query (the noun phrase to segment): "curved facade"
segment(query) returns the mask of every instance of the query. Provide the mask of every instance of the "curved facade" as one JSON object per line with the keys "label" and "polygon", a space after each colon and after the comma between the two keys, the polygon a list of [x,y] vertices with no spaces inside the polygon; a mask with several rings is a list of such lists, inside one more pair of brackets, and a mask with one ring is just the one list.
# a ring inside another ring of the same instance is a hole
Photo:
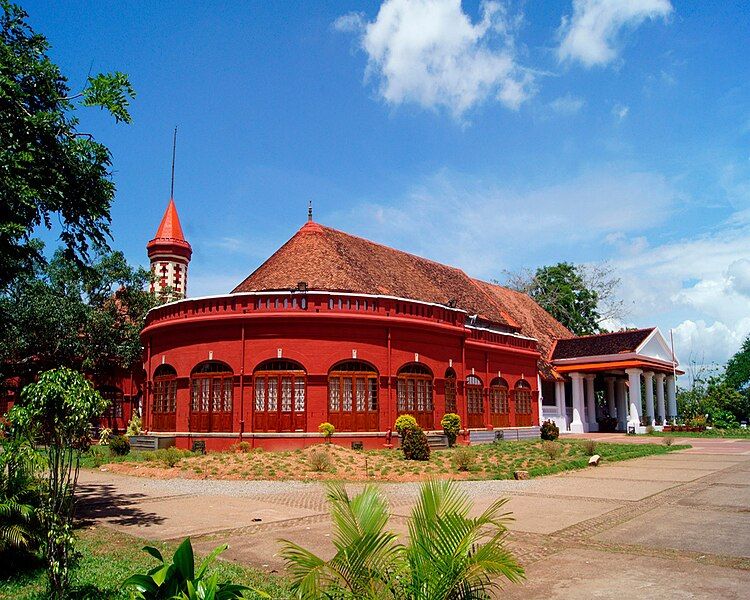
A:
{"label": "curved facade", "polygon": [[146,350],[147,392],[144,401],[144,424],[151,432],[173,432],[180,438],[203,438],[209,447],[224,445],[222,438],[262,439],[267,440],[316,438],[320,422],[333,422],[337,431],[379,446],[383,440],[367,441],[384,436],[400,414],[412,414],[424,429],[440,429],[440,420],[447,411],[456,410],[465,425],[476,428],[530,426],[539,424],[536,341],[523,335],[472,327],[464,310],[393,297],[308,290],[244,293],[179,301],[152,310],[142,336]]}

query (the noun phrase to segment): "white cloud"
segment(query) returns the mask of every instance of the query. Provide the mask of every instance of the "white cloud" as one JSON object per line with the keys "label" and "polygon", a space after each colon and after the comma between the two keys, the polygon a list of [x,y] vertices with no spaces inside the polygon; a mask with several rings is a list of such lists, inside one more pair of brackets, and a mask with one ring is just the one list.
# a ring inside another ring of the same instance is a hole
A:
{"label": "white cloud", "polygon": [[744,259],[739,259],[731,263],[728,268],[728,279],[733,290],[740,294],[750,298],[750,260],[743,258]]}
{"label": "white cloud", "polygon": [[624,120],[627,116],[630,110],[628,106],[620,104],[615,104],[612,109],[612,113],[618,121]]}
{"label": "white cloud", "polygon": [[570,93],[557,98],[549,103],[549,107],[556,113],[563,115],[572,115],[577,113],[582,109],[586,102],[581,98],[573,96]]}
{"label": "white cloud", "polygon": [[750,316],[732,327],[718,320],[709,325],[704,320],[685,320],[674,328],[675,354],[680,361],[683,368],[694,362],[699,365],[712,364],[723,365],[739,348],[746,337],[750,332]]}
{"label": "white cloud", "polygon": [[481,2],[481,19],[475,23],[462,9],[460,0],[384,0],[374,21],[368,23],[360,13],[352,13],[338,18],[333,25],[339,30],[359,32],[361,47],[368,56],[367,76],[376,80],[380,96],[390,104],[415,103],[426,108],[448,108],[458,119],[469,109],[491,98],[495,99],[511,109],[517,109],[533,92],[534,76],[517,65],[514,44],[514,35],[518,20],[509,16],[503,4],[487,1]]}
{"label": "white cloud", "polygon": [[460,267],[477,276],[499,277],[503,268],[518,260],[531,260],[531,253],[552,247],[568,251],[582,243],[590,243],[610,233],[640,231],[645,227],[656,227],[663,223],[679,198],[669,181],[659,174],[627,171],[613,167],[583,174],[563,183],[530,190],[517,190],[497,183],[477,184],[473,178],[464,178],[453,173],[441,172],[413,187],[401,197],[384,203],[368,202],[356,204],[334,217],[339,227]]}
{"label": "white cloud", "polygon": [[559,31],[561,42],[558,48],[558,57],[560,61],[579,61],[587,67],[608,64],[618,56],[618,39],[622,30],[626,28],[635,28],[647,20],[667,17],[673,10],[670,0],[573,0],[573,16],[564,16]]}

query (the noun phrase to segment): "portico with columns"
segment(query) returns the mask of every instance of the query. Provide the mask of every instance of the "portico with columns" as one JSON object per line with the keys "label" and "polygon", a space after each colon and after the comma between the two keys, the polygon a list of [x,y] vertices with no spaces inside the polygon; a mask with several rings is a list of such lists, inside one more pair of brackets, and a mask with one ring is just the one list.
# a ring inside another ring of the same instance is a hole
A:
{"label": "portico with columns", "polygon": [[555,421],[562,432],[579,433],[595,431],[619,431],[644,434],[649,426],[659,429],[665,424],[673,423],[677,416],[675,377],[683,372],[678,369],[678,364],[664,338],[656,327],[558,340],[552,352],[552,364],[558,379],[555,383],[555,406],[546,406],[543,418]]}

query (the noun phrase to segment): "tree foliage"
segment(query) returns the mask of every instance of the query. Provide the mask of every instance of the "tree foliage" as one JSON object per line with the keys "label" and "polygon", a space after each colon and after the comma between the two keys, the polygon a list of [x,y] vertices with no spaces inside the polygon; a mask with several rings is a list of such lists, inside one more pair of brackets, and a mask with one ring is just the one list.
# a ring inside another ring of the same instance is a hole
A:
{"label": "tree foliage", "polygon": [[81,455],[90,447],[90,425],[93,419],[101,416],[108,404],[81,373],[63,367],[42,373],[36,382],[28,385],[23,389],[21,402],[13,406],[8,415],[12,437],[26,437],[30,444],[40,443],[46,448],[47,465],[39,475],[45,479],[41,517],[46,536],[44,547],[51,599],[64,598],[69,582],[70,568],[74,558],[73,509]]}
{"label": "tree foliage", "polygon": [[57,366],[64,366],[95,375],[111,374],[119,369],[131,369],[141,361],[141,344],[139,336],[147,311],[153,306],[154,297],[144,290],[150,276],[146,270],[129,266],[122,252],[109,252],[97,256],[90,267],[81,267],[74,261],[67,259],[62,251],[58,251],[50,261],[18,276],[0,294],[0,353],[5,359],[0,365],[0,378],[19,377],[22,383],[32,381],[37,372]]}
{"label": "tree foliage", "polygon": [[48,55],[49,45],[45,37],[33,31],[28,23],[26,11],[4,0],[0,0],[0,174],[0,288],[43,257],[31,238],[35,227],[53,228],[53,216],[57,216],[61,227],[59,236],[68,259],[86,262],[91,247],[105,249],[109,236],[110,208],[115,189],[111,177],[111,153],[90,134],[79,130],[79,121],[74,115],[78,106],[97,106],[111,114],[117,122],[130,123],[129,102],[135,95],[127,76],[123,73],[101,74],[88,78],[82,91],[72,94],[68,81]]}
{"label": "tree foliage", "polygon": [[740,349],[729,360],[726,365],[725,376],[727,384],[739,391],[743,392],[747,395],[750,395],[750,336],[748,336],[743,343]]}
{"label": "tree foliage", "polygon": [[706,417],[708,424],[720,428],[729,428],[734,427],[741,421],[750,419],[750,397],[741,393],[728,383],[725,377],[719,375],[715,375],[704,379],[696,379],[690,389],[680,390],[677,395],[678,411],[681,417],[686,421],[700,417]]}
{"label": "tree foliage", "polygon": [[[616,291],[619,281],[606,266],[589,267],[563,262],[555,265],[540,267],[534,272],[507,273],[507,286],[530,295],[537,303],[576,335],[588,335],[603,332],[602,323],[605,319],[620,318],[623,313],[621,301],[617,300]],[[604,306],[605,313],[600,312]]]}

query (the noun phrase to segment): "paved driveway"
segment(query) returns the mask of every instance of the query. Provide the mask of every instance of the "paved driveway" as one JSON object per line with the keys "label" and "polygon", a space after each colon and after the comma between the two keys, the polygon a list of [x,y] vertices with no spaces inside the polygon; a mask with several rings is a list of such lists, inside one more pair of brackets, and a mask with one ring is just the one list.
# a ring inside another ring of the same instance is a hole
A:
{"label": "paved driveway", "polygon": [[[610,598],[620,600],[627,598],[747,598],[750,587],[750,440],[689,440],[694,449],[663,456],[649,457],[531,481],[492,481],[460,483],[475,501],[475,510],[480,511],[498,497],[507,497],[515,518],[508,543],[526,567],[528,579],[524,585],[505,587],[503,598]],[[140,479],[87,470],[81,474],[82,517],[148,539],[170,540],[192,535],[196,548],[206,551],[224,541],[231,547],[224,557],[279,573],[284,567],[277,554],[279,537],[290,539],[323,554],[331,555],[330,526],[321,485],[315,483]],[[393,508],[392,529],[405,533],[406,519],[418,488],[415,484],[383,485]]]}

